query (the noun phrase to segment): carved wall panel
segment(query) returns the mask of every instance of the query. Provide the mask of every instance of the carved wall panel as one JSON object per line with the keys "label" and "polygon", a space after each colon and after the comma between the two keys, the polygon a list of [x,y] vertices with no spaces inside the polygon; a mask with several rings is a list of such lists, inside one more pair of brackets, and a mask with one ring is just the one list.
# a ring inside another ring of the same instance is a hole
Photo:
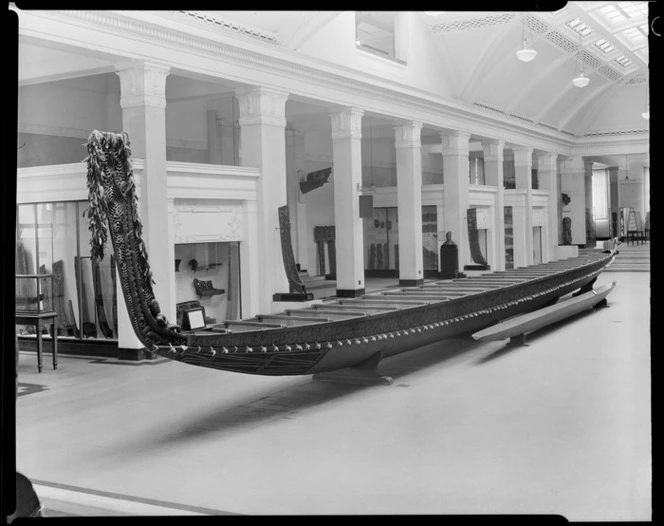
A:
{"label": "carved wall panel", "polygon": [[243,229],[242,207],[238,205],[216,204],[209,201],[197,203],[193,200],[175,201],[173,211],[174,243],[193,243],[219,241],[241,241]]}

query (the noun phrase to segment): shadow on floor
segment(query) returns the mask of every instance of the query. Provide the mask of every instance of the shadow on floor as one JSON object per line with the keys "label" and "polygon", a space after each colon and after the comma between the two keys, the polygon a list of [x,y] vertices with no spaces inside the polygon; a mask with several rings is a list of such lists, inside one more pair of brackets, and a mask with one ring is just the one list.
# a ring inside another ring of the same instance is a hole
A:
{"label": "shadow on floor", "polygon": [[[349,397],[356,393],[366,389],[388,389],[396,386],[366,386],[314,380],[304,384],[283,388],[260,398],[234,407],[199,415],[186,422],[178,422],[178,429],[161,436],[155,442],[164,444],[195,439],[211,434],[216,436],[257,427],[281,419],[295,418],[299,412],[322,405],[343,397]],[[380,373],[392,377],[396,383],[419,371],[454,359],[476,349],[481,344],[468,339],[451,339],[407,352],[384,360],[379,366]]]}

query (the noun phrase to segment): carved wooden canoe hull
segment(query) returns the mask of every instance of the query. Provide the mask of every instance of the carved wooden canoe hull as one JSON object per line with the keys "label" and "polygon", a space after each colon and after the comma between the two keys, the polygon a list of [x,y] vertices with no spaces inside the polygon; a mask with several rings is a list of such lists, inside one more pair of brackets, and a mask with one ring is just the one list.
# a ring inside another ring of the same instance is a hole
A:
{"label": "carved wooden canoe hull", "polygon": [[109,236],[112,241],[118,277],[132,328],[146,349],[161,356],[188,364],[242,373],[265,375],[296,375],[322,373],[349,368],[408,351],[421,346],[483,329],[502,320],[549,305],[559,297],[579,289],[585,293],[605,267],[613,260],[615,253],[581,249],[578,257],[505,272],[370,293],[356,299],[334,299],[302,308],[258,315],[244,320],[226,320],[204,330],[186,332],[168,323],[161,312],[152,287],[152,276],[138,212],[138,199],[135,189],[129,140],[126,133],[119,134],[94,130],[88,139],[87,178],[90,205],[87,213],[91,235],[91,258],[103,258],[105,241]]}
{"label": "carved wooden canoe hull", "polygon": [[[339,312],[364,313],[348,318],[304,325],[225,333],[202,331],[188,334],[186,344],[182,346],[158,346],[152,350],[159,355],[185,363],[243,373],[265,375],[290,375],[313,374],[356,366],[379,353],[385,358],[436,342],[478,331],[505,319],[549,305],[561,296],[590,285],[612,260],[613,254],[588,253],[568,261],[568,268],[564,269],[552,262],[550,272],[531,278],[521,278],[510,284],[504,278],[509,272],[502,274],[503,282],[497,285],[489,281],[491,275],[399,289],[402,295],[387,295],[385,291],[366,295],[360,300],[335,299],[312,307],[282,313],[284,317],[328,312],[333,306],[340,308]],[[428,299],[423,303],[391,310],[373,311],[370,307],[414,297],[414,293],[420,293]],[[467,286],[471,293],[441,299],[435,290],[463,290],[459,285]],[[547,265],[542,265],[534,268],[546,269]],[[482,286],[495,288],[479,290]],[[254,316],[253,321],[263,318]]]}

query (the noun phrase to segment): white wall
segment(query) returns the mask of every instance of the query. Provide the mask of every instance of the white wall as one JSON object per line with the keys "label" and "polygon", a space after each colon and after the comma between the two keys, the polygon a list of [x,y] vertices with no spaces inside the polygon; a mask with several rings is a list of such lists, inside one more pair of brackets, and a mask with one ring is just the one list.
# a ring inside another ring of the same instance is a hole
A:
{"label": "white wall", "polygon": [[313,37],[298,48],[298,52],[405,84],[411,87],[451,97],[450,73],[445,71],[445,61],[440,56],[440,52],[423,21],[413,13],[403,12],[399,14],[400,19],[396,26],[405,33],[402,39],[406,64],[399,63],[357,49],[356,42],[354,11],[342,13],[316,33]]}
{"label": "white wall", "polygon": [[84,144],[90,131],[94,129],[107,129],[108,119],[106,94],[88,89],[79,89],[59,83],[32,85],[19,88],[18,107],[18,117],[19,145],[23,145],[18,151],[18,167],[69,163],[82,161],[87,154]]}
{"label": "white wall", "polygon": [[[590,122],[587,127],[586,133],[596,131],[631,130],[649,129],[649,121],[642,119],[641,114],[645,110],[646,92],[646,84],[636,85],[617,85],[611,88],[604,97],[595,117]],[[573,118],[570,122],[571,128],[577,125]]]}

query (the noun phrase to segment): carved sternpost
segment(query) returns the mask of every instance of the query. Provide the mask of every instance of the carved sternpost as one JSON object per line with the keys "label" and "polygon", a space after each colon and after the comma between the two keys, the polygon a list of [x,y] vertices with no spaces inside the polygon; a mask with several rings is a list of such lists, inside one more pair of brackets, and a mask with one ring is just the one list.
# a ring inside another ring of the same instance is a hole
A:
{"label": "carved sternpost", "polygon": [[[122,130],[128,134],[133,158],[144,158],[144,168],[137,176],[140,193],[140,208],[143,227],[143,236],[150,259],[150,263],[155,283],[154,292],[164,314],[171,320],[175,320],[175,303],[173,283],[175,278],[172,237],[168,227],[169,217],[167,188],[166,143],[166,83],[171,67],[159,63],[140,60],[117,65],[115,70],[120,80],[120,103],[122,110]],[[123,311],[124,307],[118,306],[119,326],[119,348],[140,349],[140,344],[133,333],[123,320],[128,320]]]}
{"label": "carved sternpost", "polygon": [[406,286],[417,286],[423,283],[422,213],[422,182],[421,137],[422,123],[411,121],[406,123],[399,123],[394,126],[395,138],[397,181],[398,229],[399,249],[398,253],[399,261],[399,284]]}
{"label": "carved sternpost", "polygon": [[540,189],[549,192],[549,196],[547,203],[546,232],[547,246],[543,256],[543,262],[554,260],[555,248],[562,240],[560,235],[562,224],[558,214],[558,198],[559,194],[557,172],[557,154],[548,152],[537,154],[538,172],[538,176],[540,183]]}
{"label": "carved sternpost", "polygon": [[532,162],[533,148],[526,146],[512,147],[514,159],[515,181],[517,191],[521,199],[520,206],[513,206],[514,250],[514,266],[519,267],[533,264],[534,259],[533,250],[532,203]]}
{"label": "carved sternpost", "polygon": [[283,91],[264,87],[236,90],[239,109],[239,120],[241,139],[241,165],[259,168],[261,174],[257,186],[258,234],[259,258],[262,270],[259,275],[260,302],[261,308],[265,313],[273,310],[272,299],[274,294],[288,292],[289,288],[284,267],[279,233],[276,229],[279,224],[278,208],[287,204],[286,149],[285,129],[286,125],[285,109],[288,93]]}
{"label": "carved sternpost", "polygon": [[[463,272],[463,266],[470,263],[470,255],[468,241],[467,216],[466,218],[469,200],[469,145],[470,133],[462,131],[456,131],[440,134],[442,144],[444,208],[444,224],[441,230],[450,231],[458,246],[459,266]],[[444,240],[439,240],[440,244]]]}
{"label": "carved sternpost", "polygon": [[358,186],[362,184],[361,146],[363,110],[351,106],[330,114],[331,124],[331,136],[333,140],[333,172],[336,242],[337,266],[337,295],[354,297],[363,294],[365,289],[364,278],[364,264],[362,220],[359,215],[359,195]]}
{"label": "carved sternpost", "polygon": [[504,177],[503,166],[505,141],[500,139],[482,141],[484,160],[485,181],[487,185],[492,186],[496,188],[494,203],[494,214],[492,224],[492,229],[494,254],[489,254],[491,267],[498,271],[505,270],[506,258],[504,212]]}

